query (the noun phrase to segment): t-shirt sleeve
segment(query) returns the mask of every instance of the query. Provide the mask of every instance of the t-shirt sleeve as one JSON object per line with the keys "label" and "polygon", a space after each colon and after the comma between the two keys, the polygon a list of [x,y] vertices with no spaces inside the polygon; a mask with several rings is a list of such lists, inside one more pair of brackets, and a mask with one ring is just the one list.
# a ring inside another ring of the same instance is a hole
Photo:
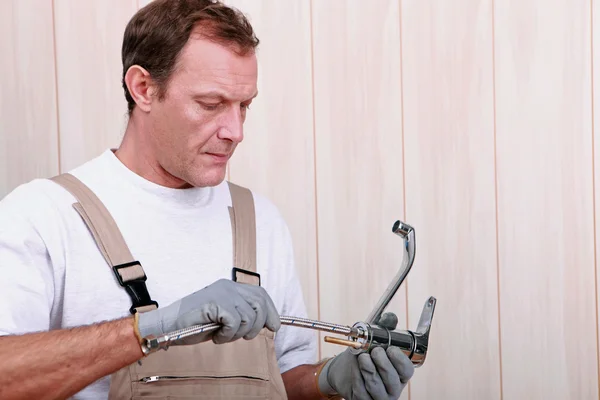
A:
{"label": "t-shirt sleeve", "polygon": [[[305,364],[314,364],[317,360],[318,333],[314,330],[292,326],[282,325],[277,334],[276,343],[277,341],[276,352],[281,373],[283,373],[300,365]],[[301,284],[298,278],[294,261],[294,254],[290,232],[284,223],[281,234],[282,244],[282,260],[286,270],[287,282],[285,286],[284,296],[284,300],[281,313],[284,316],[290,316],[304,318],[308,318]]]}
{"label": "t-shirt sleeve", "polygon": [[27,214],[28,207],[34,207],[35,203],[27,196],[23,196],[22,191],[18,188],[0,201],[0,335],[17,334],[38,331],[48,330],[53,298],[53,275],[50,259],[44,241]]}

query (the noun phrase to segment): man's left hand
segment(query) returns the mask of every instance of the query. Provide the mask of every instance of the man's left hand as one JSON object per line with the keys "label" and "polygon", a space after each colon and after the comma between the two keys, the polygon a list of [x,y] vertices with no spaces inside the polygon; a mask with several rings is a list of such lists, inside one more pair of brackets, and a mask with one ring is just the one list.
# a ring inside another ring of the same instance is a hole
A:
{"label": "man's left hand", "polygon": [[[376,400],[384,400],[399,399],[408,382],[414,373],[414,367],[410,359],[398,347],[390,346],[386,350],[381,347],[374,348],[370,353],[352,354],[350,349],[327,361],[319,377],[319,388],[322,393],[328,395],[336,393],[347,400],[369,399]],[[396,316],[388,314],[379,321],[379,325],[384,326],[390,320],[389,328],[395,328]]]}

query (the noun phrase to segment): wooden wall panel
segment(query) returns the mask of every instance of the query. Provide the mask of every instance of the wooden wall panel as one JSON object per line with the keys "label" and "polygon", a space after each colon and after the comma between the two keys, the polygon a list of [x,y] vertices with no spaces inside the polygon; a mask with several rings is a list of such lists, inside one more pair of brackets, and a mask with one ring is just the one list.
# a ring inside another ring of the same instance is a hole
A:
{"label": "wooden wall panel", "polygon": [[430,341],[430,352],[424,366],[417,370],[411,386],[411,399],[500,399],[500,381],[494,169],[494,135],[492,5],[491,0],[459,0],[447,3],[428,0],[403,0],[402,5],[402,62],[403,86],[406,220],[416,228],[416,260],[407,282],[410,329],[416,329],[425,301],[432,295],[438,299]]}
{"label": "wooden wall panel", "polygon": [[[592,18],[592,85],[593,114],[592,123],[594,160],[593,164],[594,168],[594,195],[595,207],[594,211],[595,217],[595,253],[596,295],[600,296],[598,288],[600,285],[600,277],[598,273],[599,264],[598,251],[600,248],[600,223],[598,211],[600,210],[600,141],[598,120],[600,122],[600,88],[599,84],[600,80],[600,0],[591,0],[592,6],[591,10]],[[596,305],[596,328],[598,333],[600,330],[600,318],[598,306],[600,302],[600,298],[597,298]],[[598,342],[597,356],[600,369],[600,342]],[[597,340],[600,340],[600,335],[597,334]],[[591,316],[581,316],[588,319]]]}
{"label": "wooden wall panel", "polygon": [[503,394],[505,399],[598,399],[598,382],[595,304],[593,170],[592,166],[590,2],[575,2],[568,0],[507,0],[495,2],[495,18],[498,216],[499,226],[500,300],[502,354]]}
{"label": "wooden wall panel", "polygon": [[[598,108],[600,0],[577,2],[566,0],[457,0],[451,6],[428,0],[376,0],[369,3],[357,0],[302,1],[226,0],[249,15],[261,39],[259,93],[246,124],[246,138],[230,165],[230,178],[273,199],[289,223],[295,243],[296,257],[311,318],[349,324],[364,319],[401,264],[401,239],[391,233],[392,223],[399,218],[416,227],[417,255],[413,271],[391,306],[400,318],[399,328],[414,329],[427,296],[438,297],[427,364],[417,371],[403,399],[587,399],[598,398],[597,281],[595,248],[600,242],[595,226],[594,181],[600,174],[600,138],[594,138],[592,104]],[[126,106],[121,85],[120,49],[124,27],[135,11],[152,0],[28,1],[0,1],[0,151],[0,198],[19,184],[75,167],[120,141],[126,122]],[[323,345],[322,357],[341,352],[343,347]]]}
{"label": "wooden wall panel", "polygon": [[[321,318],[326,321],[349,324],[365,319],[401,265],[403,240],[391,232],[394,221],[404,218],[402,166],[403,162],[402,139],[400,61],[399,2],[394,0],[380,0],[367,8],[362,1],[312,1],[314,64],[314,87],[317,178],[318,242]],[[404,327],[406,316],[405,290],[401,287],[387,310],[396,312],[400,320],[399,327]],[[344,351],[344,347],[323,344],[324,356]]]}
{"label": "wooden wall panel", "polygon": [[0,4],[0,75],[2,80],[0,93],[0,199],[20,184],[35,178],[48,177],[58,173],[58,146],[56,104],[52,7],[50,2],[42,0],[24,2],[19,0],[2,0]]}
{"label": "wooden wall panel", "polygon": [[127,108],[121,84],[122,67],[121,62],[121,47],[124,29],[129,19],[137,10],[137,0],[96,0],[90,1],[68,0],[55,0],[54,5],[56,32],[56,49],[57,63],[61,169],[66,171],[98,155],[109,147],[116,147],[120,144],[127,120]]}
{"label": "wooden wall panel", "polygon": [[261,43],[258,50],[259,70],[258,95],[247,114],[244,140],[238,147],[230,165],[230,179],[265,195],[275,203],[288,223],[293,237],[295,257],[310,318],[318,318],[318,304],[314,170],[310,25],[310,10],[308,2],[283,2],[279,0],[232,0],[227,2],[244,12],[251,21]]}

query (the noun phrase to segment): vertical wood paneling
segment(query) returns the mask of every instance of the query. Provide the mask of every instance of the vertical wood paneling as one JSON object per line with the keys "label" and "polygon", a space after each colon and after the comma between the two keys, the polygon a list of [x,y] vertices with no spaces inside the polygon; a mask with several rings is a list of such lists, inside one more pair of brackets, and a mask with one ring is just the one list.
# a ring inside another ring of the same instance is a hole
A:
{"label": "vertical wood paneling", "polygon": [[[322,320],[348,324],[365,319],[370,311],[400,267],[402,260],[402,240],[390,230],[395,220],[404,218],[403,211],[402,151],[399,8],[398,0],[380,0],[367,7],[363,1],[312,1],[314,62],[317,181],[317,194],[321,314]],[[401,287],[388,309],[399,315],[399,328],[404,328],[406,316],[405,290]],[[324,356],[344,351],[343,347],[323,344]]]}
{"label": "vertical wood paneling", "polygon": [[417,370],[411,386],[411,399],[500,399],[500,383],[494,167],[494,136],[492,6],[491,0],[458,0],[446,3],[429,0],[402,0],[402,62],[403,84],[406,220],[415,227],[417,248],[415,263],[407,281],[410,329],[416,329],[425,302],[431,294],[438,299],[430,340],[430,351],[425,365]]}
{"label": "vertical wood paneling", "polygon": [[248,16],[261,43],[258,48],[259,76],[258,87],[259,95],[250,107],[244,129],[245,136],[230,164],[230,180],[245,185],[266,196],[275,203],[288,223],[294,243],[295,258],[303,289],[309,315],[313,318],[318,318],[318,304],[314,175],[310,25],[310,8],[308,2],[283,2],[279,0],[231,0],[227,2],[239,9]]}
{"label": "vertical wood paneling", "polygon": [[598,385],[595,299],[591,105],[590,2],[564,0],[507,0],[495,2],[495,31],[498,207],[500,279],[500,305],[504,399],[598,399]]}
{"label": "vertical wood paneling", "polygon": [[[274,201],[291,227],[299,273],[311,318],[347,324],[364,319],[402,263],[401,239],[391,233],[392,223],[398,218],[416,227],[417,262],[389,309],[399,314],[399,329],[415,329],[425,300],[431,295],[438,297],[427,363],[415,375],[403,399],[598,399],[597,268],[594,247],[600,246],[600,232],[595,232],[594,188],[600,188],[600,138],[593,139],[592,98],[598,119],[600,1],[538,0],[457,0],[450,3],[412,0],[334,1],[226,0],[248,14],[262,42],[259,51],[259,95],[249,113],[245,139],[229,167],[231,180],[250,187]],[[126,106],[121,85],[121,45],[124,27],[135,11],[152,0],[62,0],[29,2],[9,0],[0,3],[0,197],[27,180],[68,170],[119,143],[126,124]],[[345,348],[323,344],[322,357],[338,353]]]}
{"label": "vertical wood paneling", "polygon": [[[596,334],[598,350],[596,355],[599,369],[600,369],[600,317],[599,313],[600,295],[600,277],[598,273],[599,265],[598,255],[600,248],[600,219],[599,221],[600,202],[600,138],[599,134],[598,121],[600,121],[600,88],[599,84],[600,80],[600,0],[591,0],[591,10],[592,16],[591,20],[592,40],[592,98],[593,103],[592,116],[592,123],[594,159],[594,195],[595,207],[594,211],[595,237],[595,254],[596,294]],[[600,386],[600,377],[598,385]],[[588,357],[592,357],[591,353]]]}
{"label": "vertical wood paneling", "polygon": [[0,92],[0,198],[19,185],[35,178],[48,177],[58,173],[58,146],[56,104],[52,7],[50,2],[41,0],[27,2],[15,0],[2,0],[0,4],[0,75],[2,80]]}
{"label": "vertical wood paneling", "polygon": [[98,155],[109,147],[117,147],[120,143],[126,124],[127,108],[121,84],[122,65],[121,60],[121,48],[124,29],[129,19],[137,10],[137,0],[55,0],[56,47],[58,80],[58,93],[60,133],[60,155],[62,171],[66,171]]}

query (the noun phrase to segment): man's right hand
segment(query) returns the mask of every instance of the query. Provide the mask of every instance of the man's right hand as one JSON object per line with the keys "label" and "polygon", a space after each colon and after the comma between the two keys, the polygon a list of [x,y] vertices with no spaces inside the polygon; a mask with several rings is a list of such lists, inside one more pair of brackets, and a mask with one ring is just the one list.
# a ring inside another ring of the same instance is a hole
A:
{"label": "man's right hand", "polygon": [[274,332],[280,329],[280,317],[274,304],[264,288],[258,286],[240,283],[222,279],[165,307],[147,312],[140,313],[138,325],[140,334],[143,338],[153,335],[157,336],[194,325],[217,323],[224,325],[217,330],[204,334],[191,336],[173,344],[193,344],[209,340],[212,336],[213,343],[220,344],[237,340],[241,338],[248,339],[254,339],[264,327]]}

